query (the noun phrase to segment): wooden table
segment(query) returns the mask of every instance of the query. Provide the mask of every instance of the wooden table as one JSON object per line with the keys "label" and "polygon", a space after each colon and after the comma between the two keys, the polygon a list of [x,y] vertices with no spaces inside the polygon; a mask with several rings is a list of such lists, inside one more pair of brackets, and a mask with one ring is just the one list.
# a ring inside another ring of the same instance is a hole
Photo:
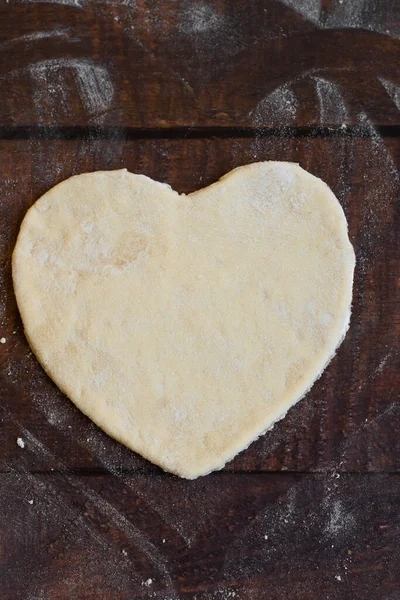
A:
{"label": "wooden table", "polygon": [[[0,347],[0,600],[266,599],[395,600],[400,599],[399,406],[400,374],[400,213],[398,169],[400,157],[400,4],[394,1],[334,0],[120,0],[1,1],[0,8],[0,336],[7,339]],[[124,167],[168,183],[183,193],[209,184],[237,165],[266,159],[296,161],[332,186],[346,213],[357,262],[351,329],[334,360],[307,396],[272,430],[220,471],[191,483],[168,475],[103,434],[61,394],[40,368],[25,339],[12,290],[10,260],[20,223],[28,207],[51,186],[75,173]]]}

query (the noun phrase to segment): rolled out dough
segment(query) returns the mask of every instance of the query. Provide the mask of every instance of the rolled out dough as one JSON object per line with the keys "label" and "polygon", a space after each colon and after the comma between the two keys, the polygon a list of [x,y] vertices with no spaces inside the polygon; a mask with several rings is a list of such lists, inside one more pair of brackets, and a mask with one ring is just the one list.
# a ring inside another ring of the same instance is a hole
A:
{"label": "rolled out dough", "polygon": [[239,167],[211,186],[188,195],[180,195],[162,183],[123,170],[83,174],[68,179],[50,190],[31,207],[23,221],[13,256],[13,282],[28,341],[40,362],[57,385],[81,410],[110,435],[168,471],[192,479],[219,468],[284,415],[291,406],[303,396],[328,363],[348,329],[355,258],[348,237],[346,219],[337,198],[323,182],[293,163],[265,162]]}

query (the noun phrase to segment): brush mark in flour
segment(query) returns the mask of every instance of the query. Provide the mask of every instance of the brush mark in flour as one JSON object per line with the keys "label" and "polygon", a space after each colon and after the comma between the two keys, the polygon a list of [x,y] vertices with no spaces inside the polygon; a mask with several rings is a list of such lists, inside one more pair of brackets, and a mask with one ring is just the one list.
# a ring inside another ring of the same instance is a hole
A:
{"label": "brush mark in flour", "polygon": [[320,76],[313,76],[319,101],[319,108],[320,112],[319,117],[319,122],[321,125],[328,124],[340,124],[348,121],[348,113],[340,86],[334,82]]}
{"label": "brush mark in flour", "polygon": [[86,112],[90,115],[106,111],[110,107],[114,94],[114,89],[109,72],[105,67],[90,59],[80,58],[82,59],[52,59],[42,60],[22,68],[12,70],[0,77],[0,83],[16,79],[21,76],[28,74],[33,82],[33,100],[39,116],[47,117],[61,113],[68,114],[70,110],[68,95],[68,87],[65,82],[66,72],[71,71],[75,80],[76,86]]}
{"label": "brush mark in flour", "polygon": [[[85,588],[93,570],[93,576],[98,576],[98,561],[99,551],[104,558],[101,569],[103,577],[115,590],[125,588],[132,590],[132,586],[140,590],[140,578],[134,561],[121,553],[114,539],[109,538],[105,530],[92,520],[88,511],[84,514],[82,508],[76,507],[69,499],[69,494],[64,494],[62,487],[56,485],[53,478],[30,474],[27,464],[22,467],[19,461],[18,471],[12,471],[6,476],[14,479],[8,487],[13,495],[5,499],[5,506],[13,506],[16,493],[32,506],[30,520],[34,519],[36,523],[45,523],[40,538],[46,540],[46,533],[50,530],[60,538],[67,547],[76,547],[78,561],[80,556],[80,548],[85,547],[91,549],[89,557],[84,554],[85,561],[82,569],[72,559],[59,572],[64,577],[68,576],[68,588],[70,593],[77,592],[79,598]],[[37,540],[27,538],[26,519],[20,532],[18,531],[19,523],[6,515],[5,529],[12,523],[14,536],[21,536],[25,551],[36,551]],[[45,577],[41,579],[41,572],[29,582],[29,598],[35,599],[45,597],[41,595],[48,582]],[[98,558],[93,563],[90,556]],[[55,481],[60,481],[59,476]],[[104,597],[99,595],[99,599]]]}
{"label": "brush mark in flour", "polygon": [[399,111],[400,111],[400,85],[397,85],[390,81],[382,77],[378,77],[379,80],[382,85],[388,94]]}
{"label": "brush mark in flour", "polygon": [[386,21],[384,19],[387,10],[383,9],[380,16],[379,10],[371,9],[371,4],[370,0],[335,0],[330,4],[329,8],[322,8],[321,4],[321,0],[278,0],[284,5],[293,10],[304,19],[316,26],[323,29],[363,29],[392,36],[397,39],[400,38],[400,27],[395,19]]}
{"label": "brush mark in flour", "polygon": [[[64,436],[74,432],[74,439],[77,444],[92,454],[96,462],[120,481],[123,486],[131,490],[156,514],[183,539],[187,546],[192,545],[199,530],[207,520],[207,515],[203,505],[201,491],[203,486],[198,482],[182,482],[178,480],[166,479],[162,476],[155,475],[133,483],[125,479],[121,473],[123,463],[134,461],[129,470],[133,473],[141,467],[135,464],[136,456],[102,432],[95,424],[88,420],[85,429],[81,427],[81,415],[57,388],[51,384],[44,372],[38,369],[34,355],[30,352],[21,365],[9,363],[8,372],[12,383],[26,382],[27,387],[26,392],[31,399],[32,405],[44,415],[48,423]],[[180,496],[180,502],[170,502],[171,497],[175,497]],[[196,510],[192,510],[195,503]],[[128,459],[124,457],[128,453]]]}
{"label": "brush mark in flour", "polygon": [[[222,570],[225,579],[243,580],[247,581],[253,578],[257,581],[257,575],[270,569],[274,569],[278,563],[289,565],[296,562],[296,554],[306,548],[307,555],[314,569],[319,567],[322,554],[340,573],[347,568],[347,562],[343,558],[345,549],[350,547],[354,538],[354,531],[361,526],[365,535],[369,536],[369,522],[359,523],[358,512],[354,510],[354,485],[352,480],[345,477],[341,479],[327,473],[322,475],[307,474],[294,476],[288,475],[294,480],[289,485],[287,490],[274,500],[269,499],[266,505],[258,510],[256,514],[252,513],[251,522],[236,534],[226,554]],[[357,481],[356,493],[358,498],[363,498],[364,482]]]}
{"label": "brush mark in flour", "polygon": [[275,122],[280,125],[290,125],[295,122],[298,103],[296,96],[290,86],[292,81],[276,88],[258,103],[255,108],[249,115],[254,126],[261,127]]}
{"label": "brush mark in flour", "polygon": [[4,50],[10,48],[15,45],[27,43],[56,37],[61,38],[68,39],[69,42],[75,41],[78,39],[70,35],[72,30],[69,28],[65,28],[63,29],[55,29],[47,31],[40,31],[16,37],[6,41],[0,43],[0,50]]}
{"label": "brush mark in flour", "polygon": [[[109,518],[118,528],[158,569],[163,575],[167,584],[168,592],[174,594],[171,598],[176,598],[171,576],[164,560],[158,550],[137,527],[132,524],[122,513],[103,497],[83,483],[82,478],[71,476],[67,473],[59,471],[60,466],[66,468],[61,461],[47,448],[45,444],[19,423],[8,410],[2,407],[0,411],[6,418],[17,426],[31,452],[46,460],[46,464],[52,464],[58,469],[57,476],[60,480],[67,483],[92,503],[98,511]],[[111,545],[116,552],[115,546],[111,544],[90,527],[82,517],[80,512],[73,509],[60,498],[64,508],[70,512],[78,513],[80,522],[84,524],[87,530],[96,540],[100,544],[109,550]],[[30,476],[27,468],[23,468],[24,475]],[[117,556],[120,560],[120,552]],[[19,467],[22,465],[19,460]]]}
{"label": "brush mark in flour", "polygon": [[321,13],[321,0],[303,0],[299,2],[298,0],[278,0],[283,4],[289,8],[293,9],[294,11],[307,20],[317,25],[319,21]]}
{"label": "brush mark in flour", "polygon": [[98,112],[107,110],[110,106],[114,93],[113,85],[108,70],[103,66],[99,65],[88,59],[47,59],[28,66],[31,77],[41,85],[36,88],[35,93],[35,102],[36,106],[42,102],[44,94],[47,94],[47,86],[50,81],[53,74],[58,75],[63,69],[67,68],[72,69],[75,79],[84,107],[89,114],[93,114]]}
{"label": "brush mark in flour", "polygon": [[225,23],[225,17],[217,12],[212,5],[203,2],[199,2],[195,4],[191,3],[186,7],[184,9],[179,27],[182,32],[187,35],[190,36],[212,32],[218,33],[220,29],[224,27]]}
{"label": "brush mark in flour", "polygon": [[306,70],[268,93],[249,114],[253,126],[257,127],[270,126],[277,126],[282,127],[295,125],[300,103],[293,86],[302,81],[309,80],[316,89],[319,106],[319,116],[314,116],[322,124],[341,124],[348,121],[349,117],[348,112],[341,88],[337,83],[328,79],[327,74],[327,69],[323,68]]}
{"label": "brush mark in flour", "polygon": [[[359,113],[358,121],[368,133],[369,137],[370,150],[365,157],[363,182],[365,191],[362,220],[362,234],[359,244],[357,263],[357,268],[363,276],[384,256],[388,233],[385,224],[392,208],[391,199],[397,196],[400,191],[400,179],[397,167],[383,139],[379,134],[371,121],[365,113]],[[376,178],[376,172],[380,172],[380,178]]]}
{"label": "brush mark in flour", "polygon": [[375,376],[380,375],[382,374],[385,369],[388,365],[387,364],[394,354],[397,355],[397,352],[392,348],[380,361],[378,367],[375,369],[374,374]]}

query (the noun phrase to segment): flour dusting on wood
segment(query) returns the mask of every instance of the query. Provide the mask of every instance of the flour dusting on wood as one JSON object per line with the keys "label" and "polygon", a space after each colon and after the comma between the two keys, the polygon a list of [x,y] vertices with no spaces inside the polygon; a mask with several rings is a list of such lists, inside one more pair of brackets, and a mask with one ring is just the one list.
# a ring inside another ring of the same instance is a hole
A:
{"label": "flour dusting on wood", "polygon": [[34,101],[39,114],[43,114],[43,109],[55,111],[62,105],[64,112],[69,113],[68,90],[65,80],[65,70],[71,69],[85,110],[90,115],[101,113],[110,107],[114,93],[113,85],[108,70],[104,67],[88,59],[48,59],[31,64],[28,68],[34,83]]}
{"label": "flour dusting on wood", "polygon": [[357,29],[364,29],[377,32],[399,38],[400,36],[400,26],[396,20],[384,19],[385,10],[374,10],[373,6],[369,0],[334,0],[325,6],[320,0],[278,0],[284,5],[294,10],[299,16],[308,21],[321,28],[332,29],[348,28]]}
{"label": "flour dusting on wood", "polygon": [[287,126],[291,125],[295,122],[298,105],[298,101],[294,93],[289,84],[284,84],[265,96],[257,105],[254,110],[249,114],[253,125],[257,127],[280,126]]}
{"label": "flour dusting on wood", "polygon": [[378,77],[379,80],[385,89],[399,111],[400,111],[400,85],[398,85],[382,77]]}
{"label": "flour dusting on wood", "polygon": [[342,92],[339,85],[320,76],[313,76],[315,83],[319,101],[320,116],[319,121],[321,125],[330,124],[341,124],[348,121],[348,113],[345,104]]}

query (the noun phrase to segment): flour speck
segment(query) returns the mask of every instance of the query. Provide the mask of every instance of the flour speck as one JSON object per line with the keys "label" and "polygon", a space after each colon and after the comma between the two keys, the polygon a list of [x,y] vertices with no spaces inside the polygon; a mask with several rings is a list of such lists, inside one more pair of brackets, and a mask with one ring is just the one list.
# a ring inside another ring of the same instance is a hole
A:
{"label": "flour speck", "polygon": [[262,99],[251,113],[252,124],[256,127],[271,126],[271,125],[280,126],[287,126],[294,123],[298,106],[298,102],[294,93],[289,84],[285,84],[276,88]]}
{"label": "flour speck", "polygon": [[381,77],[378,78],[381,83],[397,108],[400,112],[400,86],[395,84],[388,80]]}
{"label": "flour speck", "polygon": [[21,449],[25,448],[25,444],[24,440],[20,437],[18,437],[16,441],[17,444]]}
{"label": "flour speck", "polygon": [[181,31],[186,34],[191,35],[198,33],[201,33],[218,30],[223,23],[224,17],[218,14],[213,6],[202,3],[192,4],[191,2],[189,9],[185,13],[185,17],[182,21],[181,26]]}

